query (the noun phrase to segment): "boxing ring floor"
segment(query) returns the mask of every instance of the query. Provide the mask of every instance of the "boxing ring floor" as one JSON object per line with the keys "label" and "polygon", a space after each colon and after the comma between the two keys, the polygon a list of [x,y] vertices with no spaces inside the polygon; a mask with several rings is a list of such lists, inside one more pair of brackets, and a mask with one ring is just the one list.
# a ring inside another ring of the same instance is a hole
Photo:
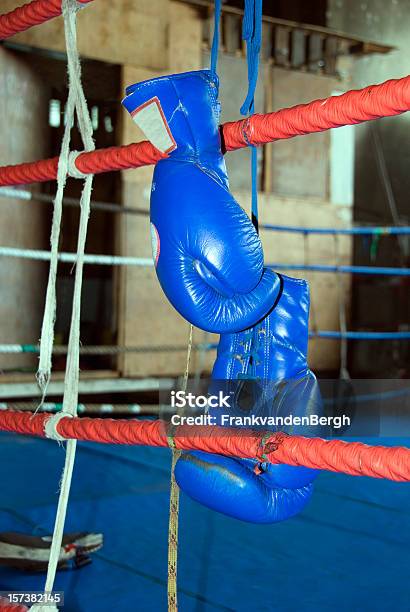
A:
{"label": "boxing ring floor", "polygon": [[[324,473],[318,479],[312,502],[301,515],[279,524],[266,526],[246,524],[215,513],[181,495],[179,571],[180,612],[207,612],[212,610],[263,611],[382,610],[409,611],[410,523],[409,518],[410,484]],[[114,610],[166,610],[167,542],[170,450],[161,448],[145,448],[79,443],[65,532],[82,530],[104,532],[104,548],[93,556],[92,564],[77,571],[58,572],[55,589],[65,591],[65,612],[106,612]],[[0,433],[0,531],[14,530],[41,535],[52,532],[57,500],[57,490],[64,458],[64,449],[52,441]],[[0,567],[0,590],[36,590],[44,587],[44,575],[26,574]],[[382,440],[387,445],[410,445],[410,439]]]}

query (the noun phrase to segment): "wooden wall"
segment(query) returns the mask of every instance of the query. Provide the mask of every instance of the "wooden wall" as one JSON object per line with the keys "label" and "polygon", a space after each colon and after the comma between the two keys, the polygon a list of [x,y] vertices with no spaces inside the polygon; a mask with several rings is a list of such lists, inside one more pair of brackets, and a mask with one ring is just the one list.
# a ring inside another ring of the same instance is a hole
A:
{"label": "wooden wall", "polygon": [[[79,13],[79,48],[83,56],[121,65],[123,88],[131,83],[163,74],[201,68],[205,62],[202,43],[202,22],[196,10],[180,3],[167,0],[97,0]],[[278,143],[265,147],[265,177],[270,176],[260,203],[262,222],[331,226],[350,223],[351,209],[328,202],[329,135],[321,134]],[[177,346],[187,344],[188,325],[169,305],[160,288],[153,269],[130,267],[118,270],[119,280],[119,343],[128,346]],[[42,157],[43,127],[36,119],[45,114],[44,89],[29,70],[16,65],[11,71],[18,76],[23,69],[27,95],[19,90],[15,97],[21,101],[23,111],[16,116],[11,101],[1,123],[9,126],[11,116],[16,129],[8,132],[9,143],[3,152],[2,163]],[[328,95],[334,86],[334,79],[271,68],[261,100],[263,111]],[[171,353],[125,354],[119,365],[122,375],[133,376],[181,374],[185,366],[185,351]],[[44,266],[24,262],[19,273],[19,286],[24,287],[23,300],[29,299],[31,281],[36,288],[31,307],[23,317],[29,317],[26,328],[16,321],[10,334],[1,333],[2,342],[35,341],[39,336],[39,315],[35,321],[33,311],[39,311],[45,291],[38,291],[37,276]],[[313,308],[318,327],[322,329],[338,329],[338,306],[335,275],[303,274],[311,281]],[[220,66],[222,81],[222,96],[226,108],[224,120],[234,119],[233,113],[245,96],[246,70],[244,59],[222,56]],[[119,218],[118,251],[124,255],[149,257],[151,253],[148,216],[129,216]],[[302,236],[262,232],[266,262],[301,262],[305,259]],[[9,228],[3,242],[39,248],[44,238],[45,224],[35,204],[30,204],[34,220],[30,227],[40,227],[23,238],[24,214],[16,204],[3,204],[2,210],[7,212],[8,223],[17,214],[13,225],[19,233],[12,240]],[[122,173],[122,203],[148,210],[152,168],[146,168]],[[22,34],[12,40],[25,44],[60,51],[64,51],[62,19],[56,20]],[[248,211],[250,202],[248,160],[249,152],[244,151],[228,155],[228,165],[232,174],[232,186],[242,206]],[[315,369],[336,369],[339,357],[337,343],[312,341],[310,345],[311,363]],[[310,263],[334,263],[333,239],[310,237],[309,253]],[[125,144],[144,138],[124,111],[118,141]],[[350,242],[346,240],[341,243],[342,261],[350,262]],[[196,329],[194,341],[198,342],[215,340]],[[20,5],[20,0],[3,0],[2,10]],[[210,369],[214,355],[206,354],[205,368]],[[193,355],[192,370],[199,368],[199,355]],[[346,275],[343,280],[347,289],[351,285]],[[11,268],[3,267],[3,274],[10,274]],[[262,84],[267,73],[262,69]],[[232,78],[233,63],[236,76]]]}

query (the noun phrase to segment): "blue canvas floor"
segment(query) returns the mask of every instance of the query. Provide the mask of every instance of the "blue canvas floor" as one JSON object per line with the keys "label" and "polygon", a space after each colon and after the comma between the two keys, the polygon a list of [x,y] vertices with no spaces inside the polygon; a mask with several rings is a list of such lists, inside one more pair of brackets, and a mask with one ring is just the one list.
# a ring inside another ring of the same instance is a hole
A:
{"label": "blue canvas floor", "polygon": [[[267,526],[245,524],[211,512],[183,496],[181,502],[179,568],[179,599],[181,612],[207,612],[213,610],[319,612],[323,610],[376,611],[380,610],[408,611],[410,607],[410,525],[409,521],[410,485],[323,473],[317,482],[314,499],[302,515],[280,524]],[[166,610],[167,535],[170,455],[168,450],[79,443],[66,531],[86,530],[104,532],[105,547],[93,557],[93,563],[82,570],[58,573],[56,589],[65,591],[64,612],[89,612]],[[65,451],[54,442],[0,433],[0,529],[42,534],[52,532],[59,482]],[[0,589],[34,590],[43,588],[44,576],[0,568]]]}

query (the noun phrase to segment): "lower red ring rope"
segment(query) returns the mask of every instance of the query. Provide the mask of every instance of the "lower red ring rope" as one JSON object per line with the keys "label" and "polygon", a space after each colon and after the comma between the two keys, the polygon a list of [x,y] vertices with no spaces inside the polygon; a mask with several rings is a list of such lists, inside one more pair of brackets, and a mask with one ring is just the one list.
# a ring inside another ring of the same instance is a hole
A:
{"label": "lower red ring rope", "polygon": [[[181,450],[200,450],[211,453],[244,458],[255,458],[275,464],[282,463],[356,475],[368,476],[398,481],[410,481],[410,449],[403,447],[370,446],[359,442],[349,442],[297,436],[290,436],[280,433],[269,435],[248,430],[242,430],[211,426],[181,426],[176,429],[175,436],[176,447]],[[168,447],[165,422],[160,420],[154,421],[143,420],[84,418],[62,418],[56,425],[57,432],[65,438],[106,443]],[[46,421],[54,415],[48,413],[34,414],[10,410],[0,411],[0,430],[45,437],[44,429]]]}

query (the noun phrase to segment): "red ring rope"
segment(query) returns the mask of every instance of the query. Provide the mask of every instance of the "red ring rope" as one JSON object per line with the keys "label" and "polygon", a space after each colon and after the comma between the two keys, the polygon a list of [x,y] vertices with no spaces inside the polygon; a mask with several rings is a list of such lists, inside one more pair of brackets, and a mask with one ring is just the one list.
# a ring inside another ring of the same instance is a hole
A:
{"label": "red ring rope", "polygon": [[[0,15],[0,40],[6,39],[18,33],[26,30],[32,27],[43,23],[57,16],[61,15],[61,0],[34,0],[22,6],[21,6],[6,14]],[[93,0],[78,0],[80,3],[85,4]]]}
{"label": "red ring rope", "polygon": [[[260,145],[279,140],[321,131],[346,125],[351,125],[378,118],[398,115],[410,109],[410,75],[401,79],[387,81],[378,85],[372,85],[361,90],[347,92],[342,95],[328,98],[262,115],[254,115],[250,118],[221,125],[221,131],[226,151],[231,151],[245,147],[251,144]],[[156,163],[162,156],[148,141],[82,153],[76,160],[76,166],[82,173],[98,173],[135,168]],[[56,179],[57,173],[58,158],[0,167],[0,186],[9,186]]]}
{"label": "red ring rope", "polygon": [[389,80],[381,84],[369,86],[360,90],[351,90],[341,95],[317,100],[263,115],[256,114],[244,120],[228,123],[223,125],[226,147],[227,151],[234,150],[251,144],[257,146],[276,140],[286,139],[301,135],[319,132],[347,125],[353,125],[378,118],[397,115],[410,109],[410,76],[399,79]]}
{"label": "red ring rope", "polygon": [[[410,449],[403,447],[370,446],[359,442],[350,442],[293,436],[277,433],[267,436],[250,431],[218,427],[192,426],[183,426],[176,429],[174,438],[177,448],[183,450],[202,450],[206,452],[245,458],[262,458],[274,464],[281,463],[297,466],[302,466],[354,475],[361,475],[400,481],[410,481]],[[62,418],[56,425],[57,432],[65,438],[104,443],[125,444],[168,447],[165,421],[86,418]],[[34,414],[9,410],[0,411],[0,430],[45,437],[44,429],[45,423],[52,415],[47,413]]]}

